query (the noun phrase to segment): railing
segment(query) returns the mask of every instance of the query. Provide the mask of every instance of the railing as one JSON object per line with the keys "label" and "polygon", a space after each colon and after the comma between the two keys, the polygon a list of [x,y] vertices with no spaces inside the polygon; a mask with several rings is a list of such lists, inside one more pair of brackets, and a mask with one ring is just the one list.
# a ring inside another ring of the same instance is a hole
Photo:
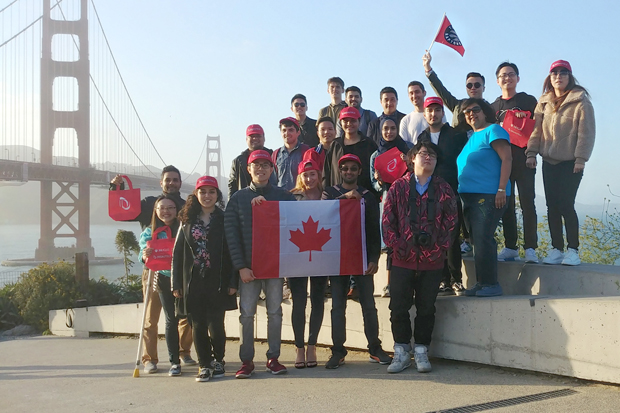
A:
{"label": "railing", "polygon": [[18,281],[19,277],[22,273],[25,273],[22,271],[3,271],[1,272],[0,273],[0,288],[3,287],[8,284],[15,283]]}

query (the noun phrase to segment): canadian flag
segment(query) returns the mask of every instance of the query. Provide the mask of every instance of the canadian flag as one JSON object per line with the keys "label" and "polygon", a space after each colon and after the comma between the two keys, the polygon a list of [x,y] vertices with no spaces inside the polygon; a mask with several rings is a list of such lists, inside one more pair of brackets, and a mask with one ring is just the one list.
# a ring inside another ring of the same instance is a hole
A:
{"label": "canadian flag", "polygon": [[367,268],[365,230],[365,208],[363,200],[325,200],[321,201],[280,202],[269,201],[253,206],[252,235],[252,270],[257,279],[312,276],[355,275],[363,274]]}

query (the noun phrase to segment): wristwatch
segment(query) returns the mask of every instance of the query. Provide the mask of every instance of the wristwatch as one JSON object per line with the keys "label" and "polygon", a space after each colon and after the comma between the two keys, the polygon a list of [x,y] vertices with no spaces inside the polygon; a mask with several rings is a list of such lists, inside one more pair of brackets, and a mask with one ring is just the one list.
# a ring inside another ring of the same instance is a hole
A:
{"label": "wristwatch", "polygon": [[498,192],[506,192],[506,190],[504,189],[499,188],[497,191]]}

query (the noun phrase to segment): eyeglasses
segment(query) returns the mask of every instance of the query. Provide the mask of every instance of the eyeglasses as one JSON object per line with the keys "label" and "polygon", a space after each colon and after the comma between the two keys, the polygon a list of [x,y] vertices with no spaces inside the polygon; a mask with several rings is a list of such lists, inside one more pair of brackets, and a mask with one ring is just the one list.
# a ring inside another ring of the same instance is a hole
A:
{"label": "eyeglasses", "polygon": [[480,106],[474,106],[474,107],[467,109],[463,110],[463,113],[466,115],[468,115],[472,113],[476,113],[476,114],[481,112],[482,110]]}
{"label": "eyeglasses", "polygon": [[437,159],[437,154],[426,152],[418,152],[417,155],[418,155],[422,158],[435,159]]}
{"label": "eyeglasses", "polygon": [[262,169],[266,170],[270,168],[271,166],[271,164],[269,163],[254,163],[254,161],[251,165],[255,168],[253,169]]}
{"label": "eyeglasses", "polygon": [[353,166],[349,167],[345,166],[341,166],[340,169],[340,171],[345,172],[352,171],[350,172],[355,172],[359,171],[360,168],[357,166]]}
{"label": "eyeglasses", "polygon": [[294,105],[294,107],[302,107],[302,108],[306,106],[306,103],[302,102],[295,102]]}
{"label": "eyeglasses", "polygon": [[176,206],[172,206],[168,207],[157,207],[157,210],[164,212],[171,211],[173,211],[177,209]]}
{"label": "eyeglasses", "polygon": [[471,82],[466,84],[467,89],[477,88],[475,89],[477,89],[481,87],[483,85],[479,82],[471,83]]}
{"label": "eyeglasses", "polygon": [[510,73],[499,75],[497,76],[499,80],[500,79],[514,78],[518,75],[514,72],[510,72]]}
{"label": "eyeglasses", "polygon": [[570,71],[565,70],[562,70],[558,71],[554,71],[550,72],[550,76],[555,77],[564,77],[568,76],[569,72]]}

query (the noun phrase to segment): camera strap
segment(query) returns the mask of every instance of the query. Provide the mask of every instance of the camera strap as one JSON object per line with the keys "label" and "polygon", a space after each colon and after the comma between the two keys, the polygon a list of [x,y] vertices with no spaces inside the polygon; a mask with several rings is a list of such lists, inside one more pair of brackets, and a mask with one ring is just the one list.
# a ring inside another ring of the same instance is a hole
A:
{"label": "camera strap", "polygon": [[[416,188],[416,179],[414,174],[412,172],[410,179],[409,203],[410,205],[410,221],[413,226],[417,221],[418,209],[416,200],[419,195]],[[429,185],[426,194],[428,195],[427,200],[427,221],[431,223],[435,221],[435,188],[431,177],[429,180]]]}

